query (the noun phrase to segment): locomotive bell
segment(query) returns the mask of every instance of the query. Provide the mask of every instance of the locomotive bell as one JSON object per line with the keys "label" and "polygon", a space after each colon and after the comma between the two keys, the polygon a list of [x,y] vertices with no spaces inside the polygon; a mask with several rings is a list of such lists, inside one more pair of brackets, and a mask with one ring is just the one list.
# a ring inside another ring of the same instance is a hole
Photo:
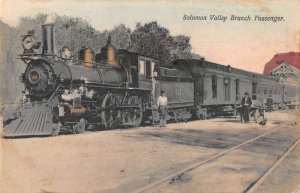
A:
{"label": "locomotive bell", "polygon": [[107,45],[101,48],[101,57],[100,62],[103,63],[108,64],[114,67],[119,68],[121,67],[117,61],[116,47],[115,49],[115,47],[111,45],[111,37],[109,36],[107,41]]}
{"label": "locomotive bell", "polygon": [[81,64],[83,66],[87,67],[92,68],[94,67],[93,63],[94,53],[92,49],[90,48],[83,48],[79,51],[78,58],[78,59],[82,61]]}

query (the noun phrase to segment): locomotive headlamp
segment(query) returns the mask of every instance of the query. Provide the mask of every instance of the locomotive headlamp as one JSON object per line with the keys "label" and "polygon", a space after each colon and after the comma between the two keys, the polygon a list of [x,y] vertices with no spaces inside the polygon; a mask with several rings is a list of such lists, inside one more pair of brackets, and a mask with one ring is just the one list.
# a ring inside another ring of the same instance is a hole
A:
{"label": "locomotive headlamp", "polygon": [[25,36],[23,39],[23,48],[27,50],[28,50],[32,49],[35,43],[35,38],[32,36]]}
{"label": "locomotive headlamp", "polygon": [[41,44],[40,42],[36,42],[35,37],[31,35],[28,35],[24,36],[22,41],[23,47],[26,50],[39,49],[39,48]]}

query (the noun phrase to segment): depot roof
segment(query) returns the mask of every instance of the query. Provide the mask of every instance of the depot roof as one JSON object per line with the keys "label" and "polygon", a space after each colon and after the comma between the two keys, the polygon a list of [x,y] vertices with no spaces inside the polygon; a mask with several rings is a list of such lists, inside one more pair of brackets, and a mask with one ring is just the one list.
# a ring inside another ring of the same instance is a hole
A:
{"label": "depot roof", "polygon": [[270,75],[270,72],[284,62],[297,68],[300,69],[300,52],[290,52],[286,53],[281,53],[275,54],[273,58],[268,62],[265,65],[263,73],[265,75]]}

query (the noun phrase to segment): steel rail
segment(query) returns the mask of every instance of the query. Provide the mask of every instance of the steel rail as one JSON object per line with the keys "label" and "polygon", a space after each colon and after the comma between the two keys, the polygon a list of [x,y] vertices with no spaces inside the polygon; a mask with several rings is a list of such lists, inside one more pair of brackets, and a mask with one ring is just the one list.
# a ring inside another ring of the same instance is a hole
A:
{"label": "steel rail", "polygon": [[247,188],[244,192],[245,193],[252,193],[256,192],[258,188],[270,175],[270,174],[274,172],[280,164],[286,157],[300,142],[300,138],[294,142],[283,154],[280,158],[276,160],[272,166],[264,173],[263,174],[258,180],[253,183],[248,187]]}
{"label": "steel rail", "polygon": [[216,155],[215,155],[208,159],[199,162],[189,166],[177,172],[163,178],[155,182],[141,188],[135,191],[132,192],[134,193],[142,193],[147,191],[150,189],[171,179],[177,178],[178,177],[186,172],[190,171],[200,166],[210,162],[221,157],[230,152],[241,147],[250,143],[271,133],[276,131],[279,127],[276,127],[256,137],[246,141],[238,145],[221,152]]}

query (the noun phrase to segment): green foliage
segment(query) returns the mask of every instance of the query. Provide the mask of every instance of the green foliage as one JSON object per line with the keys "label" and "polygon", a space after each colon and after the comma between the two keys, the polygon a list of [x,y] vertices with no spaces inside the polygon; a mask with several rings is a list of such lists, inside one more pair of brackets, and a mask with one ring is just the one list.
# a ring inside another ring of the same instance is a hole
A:
{"label": "green foliage", "polygon": [[55,40],[56,50],[60,50],[63,46],[67,46],[77,52],[77,51],[83,47],[89,47],[96,51],[99,51],[104,44],[105,46],[106,38],[107,37],[105,34],[95,30],[89,23],[85,21],[80,18],[72,18],[64,16],[57,16],[57,19],[55,21]]}
{"label": "green foliage", "polygon": [[142,26],[140,23],[137,23],[136,28],[133,32],[131,36],[131,40],[132,44],[131,50],[150,56],[158,58],[161,66],[166,66],[171,67],[172,61],[176,59],[186,59],[191,58],[191,46],[189,42],[190,38],[183,35],[179,35],[174,37],[170,35],[169,30],[165,28],[160,26],[156,21],[147,23]]}
{"label": "green foliage", "polygon": [[125,49],[129,50],[132,44],[131,39],[131,30],[124,25],[125,24],[121,24],[117,26],[116,25],[114,29],[109,32],[107,32],[111,35],[112,41],[112,43],[116,48],[121,49]]}
{"label": "green foliage", "polygon": [[172,39],[167,29],[159,26],[157,22],[149,22],[151,23],[146,23],[143,27],[139,22],[136,26],[136,28],[133,32],[131,37],[132,45],[132,50],[140,53],[160,59],[160,64],[166,66],[167,66],[171,58],[171,54],[170,51],[172,43]]}

